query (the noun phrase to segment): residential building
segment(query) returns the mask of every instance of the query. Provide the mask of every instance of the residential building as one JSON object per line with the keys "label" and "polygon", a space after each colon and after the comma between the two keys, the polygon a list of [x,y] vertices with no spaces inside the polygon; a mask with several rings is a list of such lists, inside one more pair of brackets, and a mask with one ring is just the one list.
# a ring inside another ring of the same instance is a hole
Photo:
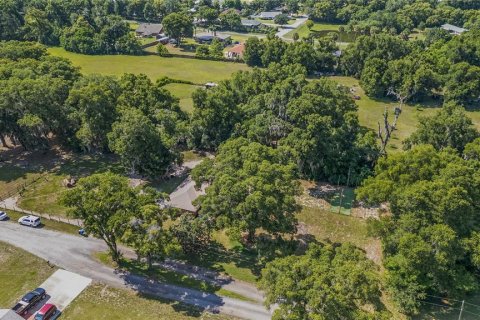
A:
{"label": "residential building", "polygon": [[245,48],[245,44],[241,43],[242,44],[239,44],[227,49],[225,52],[225,58],[232,60],[238,60],[243,58]]}
{"label": "residential building", "polygon": [[282,14],[282,12],[280,11],[272,11],[270,12],[261,12],[258,18],[265,20],[274,20],[277,16]]}
{"label": "residential building", "polygon": [[163,33],[163,25],[161,24],[144,23],[140,23],[137,29],[136,30],[136,35],[139,37],[157,37]]}

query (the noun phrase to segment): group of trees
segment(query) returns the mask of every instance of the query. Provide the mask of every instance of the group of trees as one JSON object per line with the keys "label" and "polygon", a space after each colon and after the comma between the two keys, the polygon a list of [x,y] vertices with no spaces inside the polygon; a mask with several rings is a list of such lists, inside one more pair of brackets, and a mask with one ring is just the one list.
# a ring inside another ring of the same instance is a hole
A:
{"label": "group of trees", "polygon": [[272,63],[279,63],[283,65],[299,64],[303,66],[310,75],[316,72],[330,72],[334,71],[337,64],[337,58],[333,55],[338,48],[333,38],[329,37],[325,37],[318,40],[315,44],[308,41],[302,41],[291,43],[287,43],[275,36],[268,36],[267,39],[259,39],[255,37],[249,38],[245,44],[244,60],[250,66],[267,67]]}
{"label": "group of trees", "polygon": [[445,31],[440,29],[432,29],[426,32],[426,39],[422,41],[406,41],[400,38],[386,34],[379,34],[371,36],[361,36],[345,50],[341,58],[340,67],[345,74],[359,78],[363,88],[368,95],[379,97],[384,97],[393,93],[405,100],[419,101],[433,97],[439,97],[442,92],[445,101],[466,107],[477,107],[480,102],[480,58],[479,54],[480,42],[480,30],[472,30],[453,37]]}
{"label": "group of trees", "polygon": [[338,86],[335,82],[325,79],[310,82],[305,79],[305,69],[299,65],[280,66],[272,63],[267,70],[254,69],[250,72],[241,72],[234,74],[231,80],[220,83],[218,87],[208,90],[198,90],[193,96],[195,107],[191,122],[191,146],[214,151],[222,143],[232,137],[242,136],[270,147],[289,146],[300,174],[309,178],[356,184],[367,174],[379,154],[374,133],[359,126],[355,105],[346,88]]}
{"label": "group of trees", "polygon": [[380,159],[376,167],[374,176],[367,178],[357,192],[359,198],[369,204],[388,203],[390,215],[384,217],[379,221],[372,222],[373,233],[381,238],[383,244],[386,287],[401,310],[407,313],[417,313],[424,299],[430,295],[452,297],[459,297],[478,289],[479,253],[479,234],[478,205],[480,181],[478,174],[480,166],[480,135],[461,107],[447,105],[430,117],[421,118],[418,130],[407,140],[406,152],[396,154]]}
{"label": "group of trees", "polygon": [[302,0],[302,6],[314,21],[348,24],[350,30],[368,34],[384,31],[393,34],[409,34],[414,28],[437,27],[444,23],[448,23],[469,28],[480,27],[480,5],[474,1],[448,1],[414,0],[401,1],[391,0],[369,0],[360,2],[356,0]]}
{"label": "group of trees", "polygon": [[0,136],[3,144],[7,145],[7,139],[14,144],[19,144],[28,150],[40,150],[49,148],[49,142],[52,134],[64,146],[78,150],[106,152],[113,152],[119,155],[126,169],[133,173],[154,177],[164,174],[171,164],[180,161],[179,149],[186,143],[187,132],[187,115],[180,110],[177,99],[162,87],[162,82],[153,83],[144,75],[127,74],[118,80],[112,77],[96,75],[82,76],[67,60],[49,56],[43,46],[25,42],[0,42],[0,111]]}
{"label": "group of trees", "polygon": [[0,25],[5,26],[0,29],[0,40],[30,40],[49,45],[56,45],[60,44],[67,50],[75,52],[90,54],[112,54],[116,53],[131,54],[137,54],[141,53],[140,45],[131,32],[128,23],[121,17],[110,12],[101,2],[81,1],[67,3],[62,1],[31,1],[27,0],[21,1],[5,0],[0,3]]}

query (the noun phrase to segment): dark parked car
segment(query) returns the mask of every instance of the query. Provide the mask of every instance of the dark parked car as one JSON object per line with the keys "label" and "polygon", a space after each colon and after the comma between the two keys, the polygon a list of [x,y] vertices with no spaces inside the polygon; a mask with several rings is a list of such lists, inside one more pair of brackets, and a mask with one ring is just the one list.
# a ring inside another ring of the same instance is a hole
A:
{"label": "dark parked car", "polygon": [[18,314],[22,315],[26,313],[29,309],[35,305],[40,301],[46,297],[46,291],[42,288],[38,288],[23,296],[23,298],[11,309],[14,311]]}
{"label": "dark parked car", "polygon": [[26,294],[22,299],[22,301],[29,303],[33,305],[35,304],[46,297],[46,291],[42,288],[38,288]]}

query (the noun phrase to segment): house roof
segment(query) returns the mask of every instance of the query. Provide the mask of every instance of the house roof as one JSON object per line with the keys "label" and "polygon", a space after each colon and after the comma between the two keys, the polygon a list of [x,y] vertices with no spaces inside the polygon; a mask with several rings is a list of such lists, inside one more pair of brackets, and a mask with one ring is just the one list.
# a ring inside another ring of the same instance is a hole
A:
{"label": "house roof", "polygon": [[257,26],[261,25],[261,22],[257,20],[242,19],[241,22],[242,25],[245,26]]}
{"label": "house roof", "polygon": [[235,53],[238,54],[243,54],[243,53],[245,49],[245,44],[241,43],[241,44],[236,45],[226,50],[229,52]]}
{"label": "house roof", "polygon": [[163,29],[163,25],[161,24],[155,24],[145,23],[141,23],[136,30],[137,33],[141,33],[144,35],[150,35],[157,34],[161,33]]}
{"label": "house roof", "polygon": [[459,33],[459,34],[469,30],[459,27],[449,24],[444,24],[440,27],[445,30],[454,32]]}
{"label": "house roof", "polygon": [[167,203],[172,207],[173,207],[192,212],[196,212],[197,208],[193,205],[193,201],[199,197],[200,195],[204,194],[204,189],[200,190],[195,190],[195,182],[189,178],[183,182],[174,192],[170,194],[170,201]]}
{"label": "house roof", "polygon": [[272,11],[270,12],[261,12],[259,17],[262,18],[274,18],[279,15],[283,13],[279,11]]}
{"label": "house roof", "polygon": [[206,41],[214,40],[212,39],[216,38],[221,40],[225,40],[231,38],[231,36],[230,35],[220,34],[216,33],[218,34],[215,36],[213,34],[205,33],[200,33],[196,35],[195,38],[198,39]]}
{"label": "house roof", "polygon": [[23,318],[15,313],[13,310],[7,309],[0,309],[0,320],[23,320]]}

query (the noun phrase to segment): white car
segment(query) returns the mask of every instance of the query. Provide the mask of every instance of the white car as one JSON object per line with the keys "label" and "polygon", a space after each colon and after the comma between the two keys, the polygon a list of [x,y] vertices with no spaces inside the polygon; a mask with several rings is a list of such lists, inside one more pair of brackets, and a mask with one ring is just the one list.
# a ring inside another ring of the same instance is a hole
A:
{"label": "white car", "polygon": [[7,213],[3,211],[0,211],[0,221],[6,220],[8,217]]}
{"label": "white car", "polygon": [[36,227],[40,225],[40,218],[35,216],[30,215],[28,216],[24,216],[22,217],[18,220],[19,224],[32,227]]}

